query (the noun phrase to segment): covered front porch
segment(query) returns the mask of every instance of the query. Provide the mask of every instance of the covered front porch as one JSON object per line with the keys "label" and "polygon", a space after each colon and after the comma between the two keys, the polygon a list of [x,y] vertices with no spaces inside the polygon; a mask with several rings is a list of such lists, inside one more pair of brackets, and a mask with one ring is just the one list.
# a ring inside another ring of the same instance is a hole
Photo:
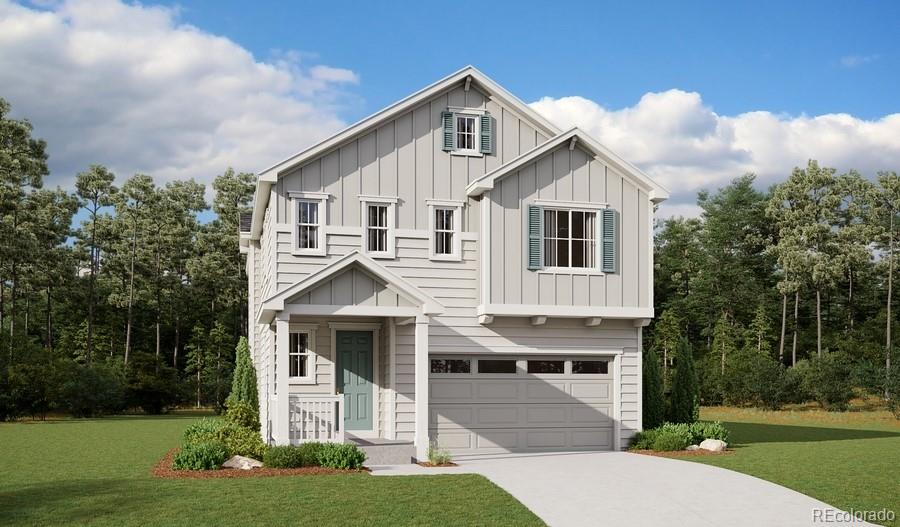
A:
{"label": "covered front porch", "polygon": [[385,445],[394,450],[405,448],[419,459],[425,459],[428,445],[428,337],[430,320],[440,304],[364,255],[353,252],[265,302],[262,308],[272,310],[272,385],[265,419],[269,442],[275,444],[299,444],[312,441],[329,442],[356,442],[372,456],[376,451],[386,452]]}

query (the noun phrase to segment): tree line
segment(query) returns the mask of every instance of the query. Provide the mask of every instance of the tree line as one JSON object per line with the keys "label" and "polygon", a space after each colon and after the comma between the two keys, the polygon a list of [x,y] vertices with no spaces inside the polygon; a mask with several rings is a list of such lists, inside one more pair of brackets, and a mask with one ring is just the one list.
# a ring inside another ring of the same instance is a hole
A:
{"label": "tree line", "polygon": [[254,176],[229,169],[213,180],[212,221],[200,222],[199,215],[208,209],[205,186],[192,180],[157,183],[151,175],[136,174],[123,180],[101,165],[92,165],[76,175],[73,190],[43,188],[48,171],[46,142],[33,136],[30,122],[10,118],[10,105],[0,98],[0,420],[25,415],[43,415],[51,409],[86,415],[136,408],[157,412],[178,404],[222,406],[231,384],[235,345],[247,331],[246,280],[243,259],[238,250],[238,213],[248,211],[255,186]]}
{"label": "tree line", "polygon": [[682,340],[695,351],[700,402],[707,404],[752,404],[776,408],[784,403],[817,400],[829,408],[845,408],[853,395],[878,395],[895,404],[900,370],[892,359],[896,317],[893,289],[894,259],[900,225],[900,179],[895,172],[882,172],[870,180],[853,170],[840,174],[811,160],[806,167],[795,168],[785,181],[764,191],[755,189],[753,174],[740,177],[714,193],[699,192],[697,202],[701,212],[698,218],[675,217],[658,222],[655,239],[655,291],[657,316],[647,336],[650,360],[658,361],[663,394],[671,391],[672,375],[677,368],[676,352]]}

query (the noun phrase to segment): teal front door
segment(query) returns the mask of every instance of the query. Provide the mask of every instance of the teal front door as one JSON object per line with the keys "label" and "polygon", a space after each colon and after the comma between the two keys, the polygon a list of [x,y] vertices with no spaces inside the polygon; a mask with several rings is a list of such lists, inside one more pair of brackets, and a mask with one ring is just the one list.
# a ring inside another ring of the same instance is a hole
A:
{"label": "teal front door", "polygon": [[338,392],[344,394],[344,430],[373,430],[373,335],[370,331],[336,331],[339,374],[336,385]]}

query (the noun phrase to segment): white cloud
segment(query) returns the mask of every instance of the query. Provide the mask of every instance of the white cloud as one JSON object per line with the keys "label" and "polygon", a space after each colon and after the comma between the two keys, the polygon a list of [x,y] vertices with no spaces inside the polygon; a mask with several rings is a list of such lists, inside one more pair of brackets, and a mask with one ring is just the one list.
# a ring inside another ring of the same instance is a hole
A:
{"label": "white cloud", "polygon": [[871,55],[849,55],[841,57],[840,62],[841,65],[846,68],[852,68],[871,63],[879,59],[881,55],[875,54]]}
{"label": "white cloud", "polygon": [[312,63],[313,55],[284,51],[271,61],[262,61],[232,41],[180,22],[178,9],[122,3],[116,0],[87,1],[77,0],[50,4],[47,9],[32,8],[0,0],[0,96],[12,103],[14,115],[31,119],[38,135],[48,140],[51,169],[50,185],[71,186],[73,175],[93,163],[106,164],[123,180],[135,172],[149,173],[161,181],[190,177],[208,183],[229,165],[248,172],[262,169],[346,125],[338,114],[347,97],[343,87],[358,83],[358,75],[350,70]]}
{"label": "white cloud", "polygon": [[810,158],[843,171],[852,168],[871,176],[880,170],[900,170],[900,113],[888,115],[876,120],[865,120],[846,114],[829,114],[812,117],[780,115],[765,111],[748,112],[733,116],[718,115],[703,102],[699,93],[671,90],[659,93],[647,93],[633,106],[613,111],[583,97],[544,98],[530,105],[561,127],[578,126],[639,167],[672,192],[672,199],[661,206],[660,216],[697,213],[698,209],[689,205],[694,203],[697,191],[703,189],[715,190],[748,171],[757,174],[760,189],[786,178],[794,166],[804,166]]}

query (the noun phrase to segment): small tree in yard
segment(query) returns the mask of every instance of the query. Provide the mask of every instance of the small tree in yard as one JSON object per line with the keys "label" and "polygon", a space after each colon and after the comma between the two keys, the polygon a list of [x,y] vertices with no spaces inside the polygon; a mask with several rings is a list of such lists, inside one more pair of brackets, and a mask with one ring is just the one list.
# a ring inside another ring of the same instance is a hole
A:
{"label": "small tree in yard", "polygon": [[235,368],[233,374],[232,388],[227,403],[229,406],[233,403],[240,402],[246,402],[254,407],[258,407],[258,396],[256,374],[250,355],[248,342],[245,337],[241,337],[236,347]]}
{"label": "small tree in yard", "polygon": [[699,391],[694,366],[692,347],[687,339],[683,338],[679,344],[676,357],[675,372],[671,393],[669,409],[669,421],[676,423],[690,423],[696,421],[699,417]]}
{"label": "small tree in yard", "polygon": [[648,349],[645,353],[643,360],[643,429],[649,429],[656,428],[662,424],[665,418],[665,403],[663,391],[662,380],[659,364],[659,359],[654,349]]}

